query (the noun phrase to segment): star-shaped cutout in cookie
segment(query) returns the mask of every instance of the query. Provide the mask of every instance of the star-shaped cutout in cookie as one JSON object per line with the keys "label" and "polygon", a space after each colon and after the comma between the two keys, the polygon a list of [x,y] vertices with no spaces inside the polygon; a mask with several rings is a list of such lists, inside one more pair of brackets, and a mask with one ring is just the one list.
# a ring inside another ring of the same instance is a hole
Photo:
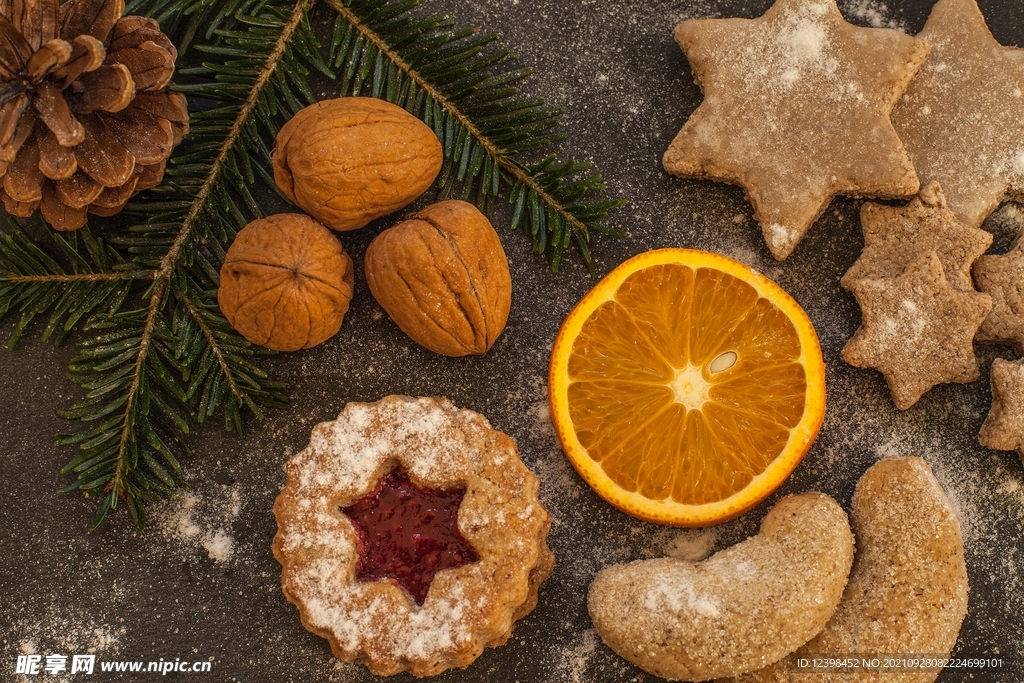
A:
{"label": "star-shaped cutout in cookie", "polygon": [[951,382],[972,382],[980,376],[973,348],[973,337],[991,308],[991,298],[985,294],[954,289],[945,279],[940,258],[933,250],[917,258],[897,278],[857,279],[850,285],[862,312],[862,325],[843,350],[843,358],[853,366],[877,368],[885,377],[897,408],[907,409],[936,384]]}
{"label": "star-shaped cutout in cookie", "polygon": [[355,574],[360,581],[395,580],[420,606],[424,602],[435,574],[441,570],[452,569],[477,561],[478,555],[459,531],[457,524],[458,511],[465,494],[464,490],[433,490],[414,484],[404,472],[397,468],[379,481],[373,492],[341,509],[352,522],[360,541],[360,552]]}
{"label": "star-shaped cutout in cookie", "polygon": [[978,435],[979,441],[984,447],[999,450],[1016,450],[1024,460],[1024,361],[1011,362],[998,358],[992,363],[991,374],[992,408]]}
{"label": "star-shaped cutout in cookie", "polygon": [[975,0],[938,0],[919,36],[929,44],[931,51],[923,67],[893,111],[892,120],[911,157],[922,182],[938,181],[942,186],[951,210],[968,226],[977,227],[1002,200],[1010,198],[1024,198],[1024,49],[1001,46],[992,35]]}
{"label": "star-shaped cutout in cookie", "polygon": [[695,79],[704,92],[704,100],[672,142],[662,159],[665,169],[672,175],[713,179],[743,186],[772,253],[779,261],[786,258],[836,194],[893,198],[914,196],[920,187],[912,164],[889,119],[891,109],[928,54],[926,43],[893,30],[856,27],[844,20],[834,0],[779,0],[758,19],[711,19],[683,21],[675,28],[675,37],[690,62]]}
{"label": "star-shaped cutout in cookie", "polygon": [[898,276],[909,264],[924,252],[934,251],[938,254],[947,280],[954,288],[965,291],[974,289],[971,277],[971,264],[988,249],[993,239],[991,233],[962,224],[948,208],[938,183],[929,183],[906,207],[895,207],[866,202],[861,209],[861,219],[865,242],[863,253],[842,278],[841,283],[844,288],[850,289],[854,280],[862,278],[890,278]]}
{"label": "star-shaped cutout in cookie", "polygon": [[979,330],[977,337],[978,342],[1010,344],[1019,354],[1024,355],[1024,235],[1021,235],[1006,254],[983,256],[974,263],[974,278],[979,290],[990,295],[993,301],[992,311]]}

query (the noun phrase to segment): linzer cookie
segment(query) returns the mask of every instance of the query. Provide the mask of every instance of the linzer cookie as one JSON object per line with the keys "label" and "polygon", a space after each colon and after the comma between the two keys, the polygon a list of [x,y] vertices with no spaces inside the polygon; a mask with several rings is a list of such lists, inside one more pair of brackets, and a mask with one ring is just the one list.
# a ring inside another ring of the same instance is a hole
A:
{"label": "linzer cookie", "polygon": [[554,559],[545,542],[551,519],[538,500],[538,480],[520,461],[515,443],[474,412],[456,409],[447,399],[389,396],[376,403],[349,403],[336,420],[315,426],[308,447],[291,458],[286,466],[287,484],[273,506],[279,527],[272,549],[282,568],[283,594],[298,607],[304,627],[328,640],[336,657],[366,665],[377,676],[407,671],[419,677],[471,664],[485,648],[501,645],[509,638],[514,622],[535,608],[539,584],[551,573]]}
{"label": "linzer cookie", "polygon": [[854,281],[861,278],[895,278],[912,262],[924,252],[933,251],[938,255],[947,281],[956,289],[967,291],[974,289],[971,277],[971,264],[986,251],[992,241],[992,235],[985,231],[962,224],[948,208],[938,183],[930,183],[921,190],[920,194],[904,207],[895,207],[867,202],[861,207],[861,219],[865,243],[863,253],[842,278],[841,285],[850,290]]}
{"label": "linzer cookie", "polygon": [[978,332],[976,340],[980,342],[1008,344],[1014,347],[1018,354],[1024,355],[1024,239],[1020,236],[1006,254],[982,256],[975,263],[973,269],[975,283],[979,290],[990,295],[993,301],[993,308]]}
{"label": "linzer cookie", "polygon": [[670,145],[662,160],[666,171],[674,175],[713,179],[742,186],[754,208],[770,251],[778,259],[785,259],[835,195],[900,198],[913,196],[919,189],[917,174],[889,119],[889,113],[928,54],[926,43],[893,30],[857,27],[844,20],[834,0],[779,0],[758,19],[712,19],[683,21],[675,28],[675,38],[687,56],[705,99]]}
{"label": "linzer cookie", "polygon": [[885,377],[897,408],[907,409],[936,384],[950,382],[971,382],[979,377],[972,339],[991,308],[991,296],[973,291],[961,291],[951,286],[944,276],[941,260],[934,250],[917,257],[897,278],[855,279],[850,286],[862,311],[862,325],[843,350],[843,358],[853,366],[877,368]]}
{"label": "linzer cookie", "polygon": [[852,502],[851,521],[856,540],[856,554],[849,582],[833,616],[815,638],[780,663],[730,681],[743,683],[932,683],[940,673],[933,664],[901,670],[891,667],[882,672],[839,669],[813,672],[798,667],[798,659],[833,659],[859,655],[925,655],[940,660],[952,652],[968,607],[968,581],[960,526],[951,503],[926,462],[919,457],[884,459],[868,469],[857,485]]}
{"label": "linzer cookie", "polygon": [[975,0],[940,0],[935,5],[923,30],[918,37],[929,44],[931,51],[923,67],[893,111],[892,121],[910,155],[923,183],[939,181],[951,209],[966,225],[977,227],[1002,200],[1024,197],[1024,50],[1002,46],[994,39]]}
{"label": "linzer cookie", "polygon": [[999,450],[1016,450],[1024,461],[1024,361],[1012,362],[997,358],[992,364],[991,377],[992,406],[989,414],[979,433],[979,441],[984,447]]}

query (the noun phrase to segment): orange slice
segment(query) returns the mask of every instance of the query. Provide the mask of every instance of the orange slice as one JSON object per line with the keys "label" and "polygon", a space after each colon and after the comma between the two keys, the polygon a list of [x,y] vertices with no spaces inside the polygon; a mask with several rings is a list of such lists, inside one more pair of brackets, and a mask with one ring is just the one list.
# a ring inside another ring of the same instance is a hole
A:
{"label": "orange slice", "polygon": [[778,285],[738,262],[719,255],[687,249],[662,249],[641,254],[620,265],[594,287],[565,319],[554,344],[549,373],[549,399],[553,421],[567,457],[590,486],[608,502],[639,519],[681,526],[704,526],[726,521],[750,509],[777,488],[799,463],[817,435],[825,410],[824,364],[815,330],[803,309]]}

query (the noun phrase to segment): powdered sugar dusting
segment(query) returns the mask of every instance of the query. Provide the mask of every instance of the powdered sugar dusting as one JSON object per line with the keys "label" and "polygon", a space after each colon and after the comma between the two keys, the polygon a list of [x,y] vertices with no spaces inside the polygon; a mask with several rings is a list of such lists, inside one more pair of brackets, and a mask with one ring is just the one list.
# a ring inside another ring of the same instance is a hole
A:
{"label": "powdered sugar dusting", "polygon": [[799,78],[801,66],[807,65],[810,69],[835,69],[835,61],[827,62],[822,61],[830,42],[824,26],[817,19],[824,11],[824,7],[809,5],[807,14],[799,17],[779,34],[780,53],[788,57],[789,65],[783,67],[783,80],[789,86]]}
{"label": "powdered sugar dusting", "polygon": [[150,521],[156,532],[165,538],[188,548],[202,547],[210,559],[218,563],[225,563],[232,559],[235,548],[235,542],[230,530],[231,523],[238,518],[242,507],[241,495],[237,489],[231,489],[222,497],[207,494],[202,496],[195,492],[188,492],[153,505],[150,514]]}
{"label": "powdered sugar dusting", "polygon": [[922,184],[934,181],[940,182],[950,208],[966,225],[977,226],[1003,199],[1024,197],[1024,158],[1021,154],[1020,140],[1024,134],[1024,99],[1019,95],[1024,84],[1024,50],[1000,46],[991,35],[984,16],[974,3],[946,2],[937,4],[919,37],[928,42],[931,50],[919,74],[910,84],[903,98],[892,111],[892,122],[912,159]]}
{"label": "powdered sugar dusting", "polygon": [[571,683],[589,683],[593,679],[586,674],[590,661],[596,650],[599,640],[595,629],[587,629],[562,652],[556,665],[560,674],[558,679],[567,681]]}
{"label": "powdered sugar dusting", "polygon": [[[409,472],[434,486],[442,487],[460,478],[465,460],[458,455],[466,448],[462,432],[442,429],[448,416],[423,401],[394,401],[374,411],[364,404],[348,404],[343,415],[345,419],[318,425],[314,428],[309,446],[290,462],[289,470],[298,473],[300,484],[312,497],[329,493],[338,496],[354,497],[367,493],[376,480],[372,475],[382,467],[387,459],[404,450],[414,449],[423,455],[408,462]],[[323,467],[309,467],[308,463],[315,460],[323,460]],[[323,453],[332,453],[338,456],[324,460]],[[388,429],[380,429],[381,424],[394,425]],[[432,445],[429,450],[422,448],[427,441]]]}
{"label": "powdered sugar dusting", "polygon": [[720,613],[718,606],[706,597],[697,594],[689,573],[678,572],[665,572],[662,576],[660,581],[649,587],[644,598],[645,606],[654,614],[666,609],[674,616],[685,610],[691,613],[710,618],[718,617]]}
{"label": "powdered sugar dusting", "polygon": [[889,28],[906,32],[906,25],[891,17],[889,7],[886,3],[875,0],[842,0],[838,3],[844,14],[857,22],[876,28]]}
{"label": "powdered sugar dusting", "polygon": [[717,531],[713,528],[697,530],[684,530],[674,534],[664,546],[663,551],[666,556],[692,562],[698,562],[708,557],[714,548],[717,537]]}
{"label": "powdered sugar dusting", "polygon": [[[305,604],[310,622],[319,628],[330,629],[345,650],[358,650],[371,632],[397,636],[390,644],[394,655],[401,658],[423,660],[436,657],[439,652],[449,651],[467,643],[471,636],[464,622],[471,606],[464,596],[460,586],[454,586],[444,598],[434,600],[428,608],[417,610],[395,610],[393,602],[380,595],[372,598],[360,609],[352,609],[351,605],[324,597],[312,597]],[[330,584],[318,575],[312,578],[319,585]],[[373,591],[366,585],[357,585],[356,590]]]}
{"label": "powdered sugar dusting", "polygon": [[[513,443],[492,430],[480,414],[457,409],[446,399],[391,396],[373,404],[348,403],[336,421],[317,424],[307,448],[293,456],[286,466],[289,481],[275,508],[280,529],[274,547],[283,565],[285,590],[302,609],[305,620],[319,631],[329,633],[336,646],[353,658],[368,658],[379,671],[391,673],[409,669],[418,675],[430,675],[459,662],[476,648],[477,637],[485,645],[507,625],[511,610],[520,605],[508,596],[522,595],[532,569],[541,564],[542,535],[549,517],[536,499],[537,481],[519,461]],[[350,521],[339,508],[370,491],[388,470],[397,465],[405,469],[415,482],[433,488],[465,488],[458,516],[458,528],[477,553],[480,561],[436,573],[423,604],[419,606],[391,580],[357,581],[354,574],[360,546]],[[514,560],[507,554],[514,547]]]}
{"label": "powdered sugar dusting", "polygon": [[[123,626],[113,626],[102,621],[103,615],[92,615],[58,602],[52,602],[41,614],[37,612],[31,620],[17,620],[10,632],[16,635],[17,641],[2,641],[8,654],[34,654],[44,655],[63,654],[69,658],[75,654],[114,655],[120,651],[126,630]],[[80,675],[72,676],[66,671],[56,675],[46,675],[44,680],[50,683],[70,683],[75,679],[80,679]],[[112,606],[118,605],[124,598],[123,590],[116,585],[110,597]],[[30,683],[41,677],[15,674],[13,679],[14,683]],[[14,620],[14,614],[4,615]]]}
{"label": "powdered sugar dusting", "polygon": [[764,231],[766,239],[772,248],[779,251],[787,251],[791,250],[798,240],[800,236],[797,231],[777,223],[774,223],[767,226]]}

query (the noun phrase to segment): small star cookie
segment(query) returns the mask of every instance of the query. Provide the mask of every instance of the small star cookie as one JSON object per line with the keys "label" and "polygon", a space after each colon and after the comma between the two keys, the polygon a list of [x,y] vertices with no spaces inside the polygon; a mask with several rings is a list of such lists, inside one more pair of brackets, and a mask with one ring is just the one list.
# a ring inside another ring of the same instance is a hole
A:
{"label": "small star cookie", "polygon": [[906,147],[923,183],[937,181],[941,183],[951,210],[968,226],[978,227],[989,213],[1005,198],[1024,198],[1024,49],[1001,46],[992,35],[975,0],[938,0],[919,36],[929,44],[931,51],[922,69],[892,113],[892,121]]}
{"label": "small star cookie", "polygon": [[934,251],[938,254],[947,280],[954,288],[965,291],[974,289],[970,271],[972,263],[987,250],[993,239],[991,233],[963,225],[947,207],[942,191],[938,183],[929,183],[906,207],[894,207],[866,202],[861,209],[861,219],[865,242],[863,253],[842,278],[841,285],[848,290],[857,278],[890,278],[898,276],[909,264],[923,252]]}
{"label": "small star cookie", "polygon": [[986,294],[955,289],[946,281],[940,257],[932,250],[916,258],[897,278],[857,279],[850,286],[862,311],[862,325],[843,350],[843,357],[852,366],[877,368],[885,377],[897,408],[904,410],[910,407],[926,392],[937,384],[949,382],[967,383],[978,378],[979,372],[972,342],[976,332],[991,308],[991,298]]}
{"label": "small star cookie", "polygon": [[784,260],[836,195],[900,198],[915,195],[920,186],[912,164],[889,119],[890,111],[927,56],[926,43],[893,30],[857,27],[844,20],[834,0],[778,0],[761,18],[688,20],[677,25],[674,36],[690,61],[695,80],[704,92],[704,100],[677,135],[663,157],[663,166],[670,175],[715,179],[744,187],[774,258]]}
{"label": "small star cookie", "polygon": [[1006,254],[983,256],[975,262],[973,271],[975,281],[979,290],[990,295],[993,301],[992,311],[979,330],[976,340],[980,342],[1008,344],[1014,347],[1018,354],[1024,355],[1024,235],[1021,235]]}
{"label": "small star cookie", "polygon": [[1024,361],[1011,362],[998,358],[992,363],[991,376],[992,406],[989,414],[978,435],[979,441],[984,447],[999,450],[1017,450],[1024,462]]}

